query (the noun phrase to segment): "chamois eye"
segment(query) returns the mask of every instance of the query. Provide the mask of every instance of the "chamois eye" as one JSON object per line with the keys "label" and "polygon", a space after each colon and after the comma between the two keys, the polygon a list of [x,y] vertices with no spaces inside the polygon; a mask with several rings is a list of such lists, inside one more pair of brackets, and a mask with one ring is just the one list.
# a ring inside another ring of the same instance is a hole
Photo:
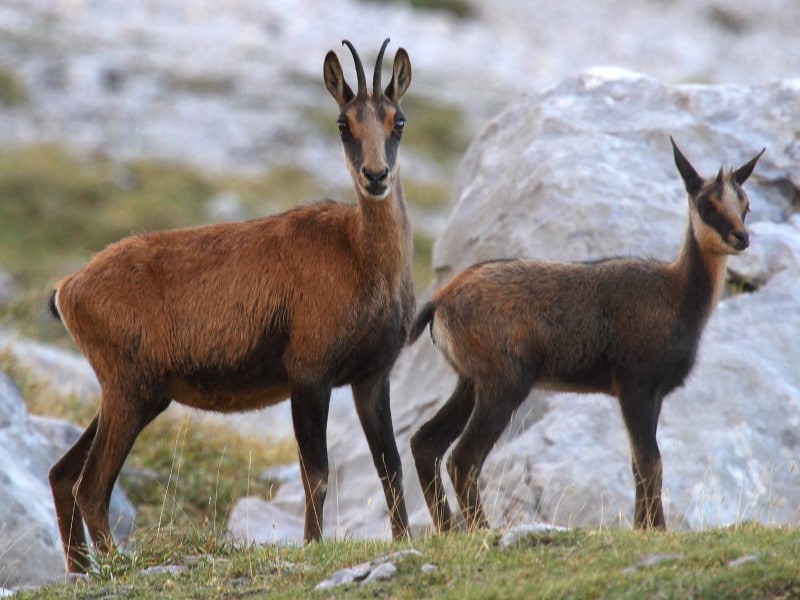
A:
{"label": "chamois eye", "polygon": [[337,123],[340,135],[343,140],[350,136],[350,131],[348,123],[346,119],[339,119]]}
{"label": "chamois eye", "polygon": [[396,117],[394,123],[394,132],[398,137],[402,134],[406,120],[405,118],[401,117]]}

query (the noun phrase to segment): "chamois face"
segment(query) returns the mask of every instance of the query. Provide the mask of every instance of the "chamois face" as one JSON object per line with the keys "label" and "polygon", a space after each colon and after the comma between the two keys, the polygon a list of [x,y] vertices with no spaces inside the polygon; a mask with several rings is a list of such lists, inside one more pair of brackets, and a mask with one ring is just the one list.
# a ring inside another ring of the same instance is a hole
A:
{"label": "chamois face", "polygon": [[399,101],[409,86],[411,78],[410,62],[406,51],[400,48],[395,56],[392,79],[385,90],[381,89],[381,65],[385,48],[390,40],[386,39],[381,47],[375,67],[372,94],[367,92],[364,74],[360,59],[350,41],[342,41],[353,53],[358,79],[358,91],[355,95],[344,79],[339,61],[332,51],[326,56],[324,67],[324,80],[327,88],[339,105],[340,113],[337,122],[344,149],[347,167],[360,194],[369,199],[380,201],[388,196],[397,175],[397,155],[405,121],[405,117],[399,107]]}
{"label": "chamois face", "polygon": [[746,215],[749,210],[749,200],[742,186],[753,170],[764,149],[750,161],[741,167],[726,173],[721,168],[715,178],[704,179],[700,177],[672,140],[676,165],[684,181],[689,197],[691,223],[696,236],[702,247],[718,254],[739,254],[749,246],[749,236],[744,224]]}

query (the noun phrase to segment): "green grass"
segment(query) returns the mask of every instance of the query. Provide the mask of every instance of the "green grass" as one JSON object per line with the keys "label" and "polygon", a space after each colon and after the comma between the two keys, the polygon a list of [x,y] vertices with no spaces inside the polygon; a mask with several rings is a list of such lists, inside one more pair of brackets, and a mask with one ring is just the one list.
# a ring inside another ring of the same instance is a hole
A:
{"label": "green grass", "polygon": [[[486,598],[792,598],[800,595],[800,531],[792,528],[772,528],[747,524],[734,528],[672,533],[647,533],[615,529],[582,529],[530,537],[504,550],[497,547],[498,533],[486,532],[428,536],[401,542],[352,540],[283,547],[269,545],[239,548],[218,537],[197,535],[149,537],[128,554],[99,559],[88,584],[56,585],[19,593],[19,598],[119,597],[134,598],[245,597],[295,598],[299,597]],[[397,561],[398,573],[393,580],[362,586],[354,584],[324,592],[314,592],[313,587],[338,569],[371,560],[391,551],[414,548],[421,556],[406,556]],[[182,564],[189,568],[175,575],[142,575],[141,568],[155,564]],[[640,559],[657,554],[675,554],[679,557],[630,570]],[[431,574],[422,573],[421,566],[427,563],[437,566]],[[735,566],[731,562],[746,557],[753,557]]]}

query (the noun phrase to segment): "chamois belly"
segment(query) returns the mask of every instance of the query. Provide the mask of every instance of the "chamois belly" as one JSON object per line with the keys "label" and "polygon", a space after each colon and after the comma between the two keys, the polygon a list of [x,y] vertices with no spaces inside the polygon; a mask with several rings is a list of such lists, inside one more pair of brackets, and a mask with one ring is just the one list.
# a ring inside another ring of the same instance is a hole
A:
{"label": "chamois belly", "polygon": [[599,361],[592,365],[579,368],[548,370],[541,371],[539,376],[533,385],[537,388],[555,391],[561,391],[585,393],[603,393],[615,395],[613,374],[608,366]]}
{"label": "chamois belly", "polygon": [[233,380],[226,380],[211,382],[200,382],[196,379],[173,377],[167,382],[166,391],[169,398],[182,404],[196,408],[220,412],[237,412],[253,410],[276,404],[289,398],[290,394],[288,382],[284,381],[271,381],[250,382],[246,384]]}

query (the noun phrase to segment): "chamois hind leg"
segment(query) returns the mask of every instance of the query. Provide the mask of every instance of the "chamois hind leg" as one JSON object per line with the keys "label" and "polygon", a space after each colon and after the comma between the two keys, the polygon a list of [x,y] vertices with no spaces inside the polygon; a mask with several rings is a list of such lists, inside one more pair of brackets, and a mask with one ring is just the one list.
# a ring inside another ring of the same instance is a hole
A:
{"label": "chamois hind leg", "polygon": [[[108,518],[110,500],[114,485],[124,462],[140,432],[149,423],[168,406],[170,401],[149,393],[144,394],[140,391],[128,394],[120,388],[113,389],[107,385],[103,387],[101,405],[95,435],[74,489],[75,500],[97,551],[106,552],[114,545]],[[69,563],[75,562],[77,552],[69,556]]]}
{"label": "chamois hind leg", "polygon": [[513,413],[524,400],[530,388],[529,384],[503,380],[499,378],[489,381],[475,381],[475,406],[463,432],[447,461],[447,468],[456,492],[461,510],[468,528],[488,528],[489,524],[482,506],[478,486],[479,475],[485,460],[491,450],[510,421]]}
{"label": "chamois hind leg", "polygon": [[662,479],[662,462],[656,436],[662,397],[648,393],[623,391],[620,400],[624,420],[628,432],[632,454],[632,469],[635,485],[634,527],[641,529],[654,528],[662,530],[666,529],[661,497]]}
{"label": "chamois hind leg", "polygon": [[322,386],[293,385],[291,393],[291,409],[305,495],[305,514],[304,539],[306,543],[322,539],[323,521],[323,508],[326,495],[329,470],[327,448],[326,434],[331,388]]}
{"label": "chamois hind leg", "polygon": [[407,511],[404,496],[402,477],[402,466],[393,430],[390,402],[390,389],[388,373],[383,373],[378,376],[351,385],[357,412],[369,446],[376,469],[383,487],[389,513],[394,538],[409,536]]}
{"label": "chamois hind leg", "polygon": [[441,476],[441,465],[444,454],[453,442],[462,432],[474,408],[474,385],[470,380],[460,377],[456,387],[451,396],[435,415],[421,426],[411,437],[410,444],[422,490],[437,531],[442,532],[452,530],[456,524],[447,500]]}
{"label": "chamois hind leg", "polygon": [[58,524],[62,542],[67,560],[67,568],[69,572],[84,572],[86,567],[80,557],[89,553],[83,525],[82,517],[75,501],[74,488],[82,470],[97,430],[99,413],[93,419],[87,428],[73,445],[49,471],[49,479],[52,491]]}

